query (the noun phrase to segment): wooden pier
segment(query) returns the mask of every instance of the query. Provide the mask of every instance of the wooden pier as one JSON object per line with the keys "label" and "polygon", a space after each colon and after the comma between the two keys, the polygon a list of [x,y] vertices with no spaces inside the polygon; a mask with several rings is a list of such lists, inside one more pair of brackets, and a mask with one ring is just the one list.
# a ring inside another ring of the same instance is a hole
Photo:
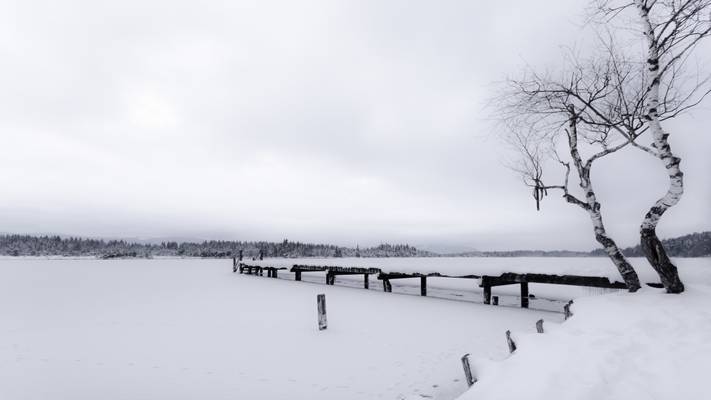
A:
{"label": "wooden pier", "polygon": [[[257,263],[238,261],[234,259],[233,272],[237,272],[262,276],[265,269],[268,277],[277,278],[279,270],[288,270],[293,273],[296,281],[301,281],[303,272],[326,272],[326,285],[334,285],[336,276],[343,275],[363,275],[363,288],[369,289],[369,275],[377,275],[377,279],[383,281],[383,292],[392,292],[391,280],[397,279],[420,278],[420,296],[427,296],[427,278],[433,277],[478,280],[478,286],[483,289],[483,304],[491,304],[492,287],[508,285],[520,285],[520,306],[527,309],[529,305],[529,283],[533,283],[580,286],[613,289],[627,289],[626,285],[622,282],[617,281],[611,282],[608,278],[596,276],[564,275],[533,273],[503,273],[497,276],[472,274],[464,275],[448,275],[435,272],[425,273],[411,273],[384,271],[379,268],[351,267],[320,265],[314,265],[294,264],[291,268],[261,265]],[[658,286],[653,283],[647,285]]]}

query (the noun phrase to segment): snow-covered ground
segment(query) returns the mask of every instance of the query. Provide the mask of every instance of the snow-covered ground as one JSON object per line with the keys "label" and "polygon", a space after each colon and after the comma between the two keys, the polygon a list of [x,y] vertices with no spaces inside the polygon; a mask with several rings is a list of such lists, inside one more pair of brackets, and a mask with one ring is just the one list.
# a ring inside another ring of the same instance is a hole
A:
{"label": "snow-covered ground", "polygon": [[[61,260],[0,258],[0,399],[297,399],[385,399],[416,398],[453,399],[466,391],[460,357],[469,352],[480,381],[465,397],[494,399],[497,393],[511,393],[523,377],[546,377],[551,393],[566,379],[580,379],[582,392],[586,386],[605,399],[604,386],[623,387],[614,377],[632,378],[631,386],[639,386],[649,372],[642,368],[653,357],[640,351],[656,344],[662,358],[679,347],[683,353],[664,367],[663,371],[682,371],[684,359],[696,364],[707,355],[708,345],[697,344],[711,332],[706,306],[711,305],[711,259],[678,259],[684,280],[695,280],[688,293],[669,301],[655,289],[646,289],[641,297],[620,293],[589,297],[606,291],[545,285],[530,285],[535,297],[528,311],[515,307],[517,287],[493,288],[507,306],[481,305],[481,291],[472,280],[438,278],[429,280],[428,297],[420,297],[416,280],[393,280],[394,293],[383,293],[378,281],[371,278],[371,290],[356,289],[363,281],[357,277],[337,277],[336,286],[325,286],[322,273],[304,274],[304,282],[292,282],[290,273],[280,273],[280,280],[232,273],[230,260],[163,259],[159,260]],[[316,293],[326,293],[329,329],[319,333],[316,323]],[[621,376],[616,365],[625,354],[636,357],[631,363],[642,372]],[[576,298],[574,318],[563,324],[559,311],[565,299]],[[503,332],[510,329],[519,341],[519,352],[509,358]],[[646,323],[624,322],[643,305]],[[532,386],[525,398],[538,398],[542,384],[521,380]],[[543,317],[549,334],[535,335],[535,321]],[[656,342],[672,335],[681,335],[675,342]],[[496,383],[506,382],[505,392],[495,391]],[[632,325],[637,335],[626,335],[624,327]],[[651,298],[658,306],[647,308],[645,298]],[[552,398],[586,398],[568,390],[572,395]],[[533,263],[547,264],[551,259],[532,259]],[[629,343],[631,353],[617,353]],[[480,264],[497,259],[471,259]],[[694,370],[686,380],[699,376]],[[566,259],[572,263],[589,259]],[[602,332],[589,333],[592,326]]]}
{"label": "snow-covered ground", "polygon": [[[0,399],[75,399],[395,399],[415,394],[451,400],[465,390],[459,356],[472,351],[484,357],[501,358],[507,353],[502,333],[507,329],[532,330],[537,318],[560,320],[560,314],[394,294],[343,287],[233,274],[230,260],[49,260],[0,258]],[[316,322],[316,293],[326,293],[329,329],[319,333]]]}
{"label": "snow-covered ground", "polygon": [[686,283],[686,292],[679,295],[669,295],[658,289],[644,288],[636,294],[622,292],[576,299],[572,309],[574,316],[562,324],[546,324],[544,334],[525,332],[512,332],[518,347],[515,353],[503,361],[481,358],[473,361],[479,380],[461,399],[466,400],[485,399],[489,400],[518,399],[536,400],[567,399],[589,400],[704,399],[710,398],[707,381],[711,356],[711,258],[699,259],[677,259],[681,274]]}

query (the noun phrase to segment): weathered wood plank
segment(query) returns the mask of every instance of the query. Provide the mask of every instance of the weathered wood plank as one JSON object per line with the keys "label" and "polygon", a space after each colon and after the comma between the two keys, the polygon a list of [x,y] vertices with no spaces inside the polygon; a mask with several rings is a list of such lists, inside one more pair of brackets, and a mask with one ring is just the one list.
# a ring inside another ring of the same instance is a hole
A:
{"label": "weathered wood plank", "polygon": [[430,273],[412,273],[390,272],[381,272],[378,276],[378,280],[387,279],[400,279],[424,277],[436,277],[449,278],[472,279],[478,279],[482,277],[479,275],[451,275],[441,274],[436,272]]}
{"label": "weathered wood plank", "polygon": [[594,287],[620,289],[626,289],[627,287],[623,282],[610,282],[608,278],[604,277],[569,275],[554,275],[531,273],[522,274],[514,273],[505,273],[498,276],[484,276],[481,278],[482,284],[479,286],[484,286],[483,282],[490,286],[497,286],[522,283],[538,283],[555,284]]}

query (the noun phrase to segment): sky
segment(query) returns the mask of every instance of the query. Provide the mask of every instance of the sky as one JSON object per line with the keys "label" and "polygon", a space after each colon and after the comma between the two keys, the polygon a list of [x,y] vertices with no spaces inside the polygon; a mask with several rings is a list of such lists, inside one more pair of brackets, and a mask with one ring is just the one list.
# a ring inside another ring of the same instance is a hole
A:
{"label": "sky", "polygon": [[[591,249],[596,247],[587,214],[551,193],[537,213],[530,191],[508,166],[514,156],[501,140],[490,101],[497,93],[497,82],[520,73],[525,66],[546,69],[560,62],[561,48],[584,42],[585,1],[508,2],[354,1],[321,0],[289,1],[76,1],[0,1],[0,233],[54,233],[89,237],[291,240],[365,246],[386,242],[406,243],[437,251],[523,249]],[[596,163],[593,175],[609,233],[623,246],[636,245],[642,215],[666,191],[667,180],[661,163],[632,148]],[[698,108],[669,124],[672,148],[682,156],[687,188],[682,202],[666,214],[657,231],[663,238],[711,229],[711,159],[707,154],[711,146],[711,100]]]}

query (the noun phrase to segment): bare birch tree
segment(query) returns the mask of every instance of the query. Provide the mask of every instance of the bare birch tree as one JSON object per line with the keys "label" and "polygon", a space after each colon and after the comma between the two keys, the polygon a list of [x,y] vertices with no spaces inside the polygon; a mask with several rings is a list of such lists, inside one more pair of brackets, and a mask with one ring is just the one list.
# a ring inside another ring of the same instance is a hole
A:
{"label": "bare birch tree", "polygon": [[[620,150],[629,145],[640,146],[635,142],[642,124],[639,117],[643,106],[628,99],[640,98],[639,93],[629,91],[639,86],[629,83],[643,78],[635,66],[619,58],[612,50],[608,58],[602,61],[591,59],[582,63],[573,57],[568,59],[566,71],[559,80],[529,71],[523,78],[509,80],[502,96],[496,99],[502,118],[505,122],[507,139],[519,152],[520,157],[515,169],[522,174],[525,183],[531,187],[538,209],[541,199],[551,190],[561,190],[566,201],[586,211],[591,221],[595,237],[618,270],[631,292],[640,289],[640,281],[634,269],[626,259],[618,246],[605,229],[600,203],[594,190],[591,173],[594,162]],[[562,184],[547,184],[544,179],[544,169],[551,159],[563,168]],[[582,199],[572,193],[568,187],[571,171],[571,163],[579,181]],[[562,141],[568,156],[561,158],[558,151]],[[585,158],[580,148],[583,144],[591,155]]]}
{"label": "bare birch tree", "polygon": [[711,0],[656,0],[610,1],[596,2],[596,12],[610,21],[620,17],[628,10],[636,11],[646,49],[646,75],[644,81],[644,91],[640,94],[645,106],[643,120],[652,137],[652,154],[664,164],[669,180],[669,186],[666,193],[647,212],[640,227],[640,237],[641,247],[647,259],[658,274],[667,292],[679,293],[684,291],[684,286],[679,277],[676,266],[671,262],[656,232],[656,228],[663,214],[678,203],[684,192],[683,172],[680,167],[681,158],[672,151],[668,138],[670,134],[662,127],[664,122],[697,105],[709,94],[708,78],[700,79],[690,83],[683,81],[685,64],[699,43],[711,34]]}

